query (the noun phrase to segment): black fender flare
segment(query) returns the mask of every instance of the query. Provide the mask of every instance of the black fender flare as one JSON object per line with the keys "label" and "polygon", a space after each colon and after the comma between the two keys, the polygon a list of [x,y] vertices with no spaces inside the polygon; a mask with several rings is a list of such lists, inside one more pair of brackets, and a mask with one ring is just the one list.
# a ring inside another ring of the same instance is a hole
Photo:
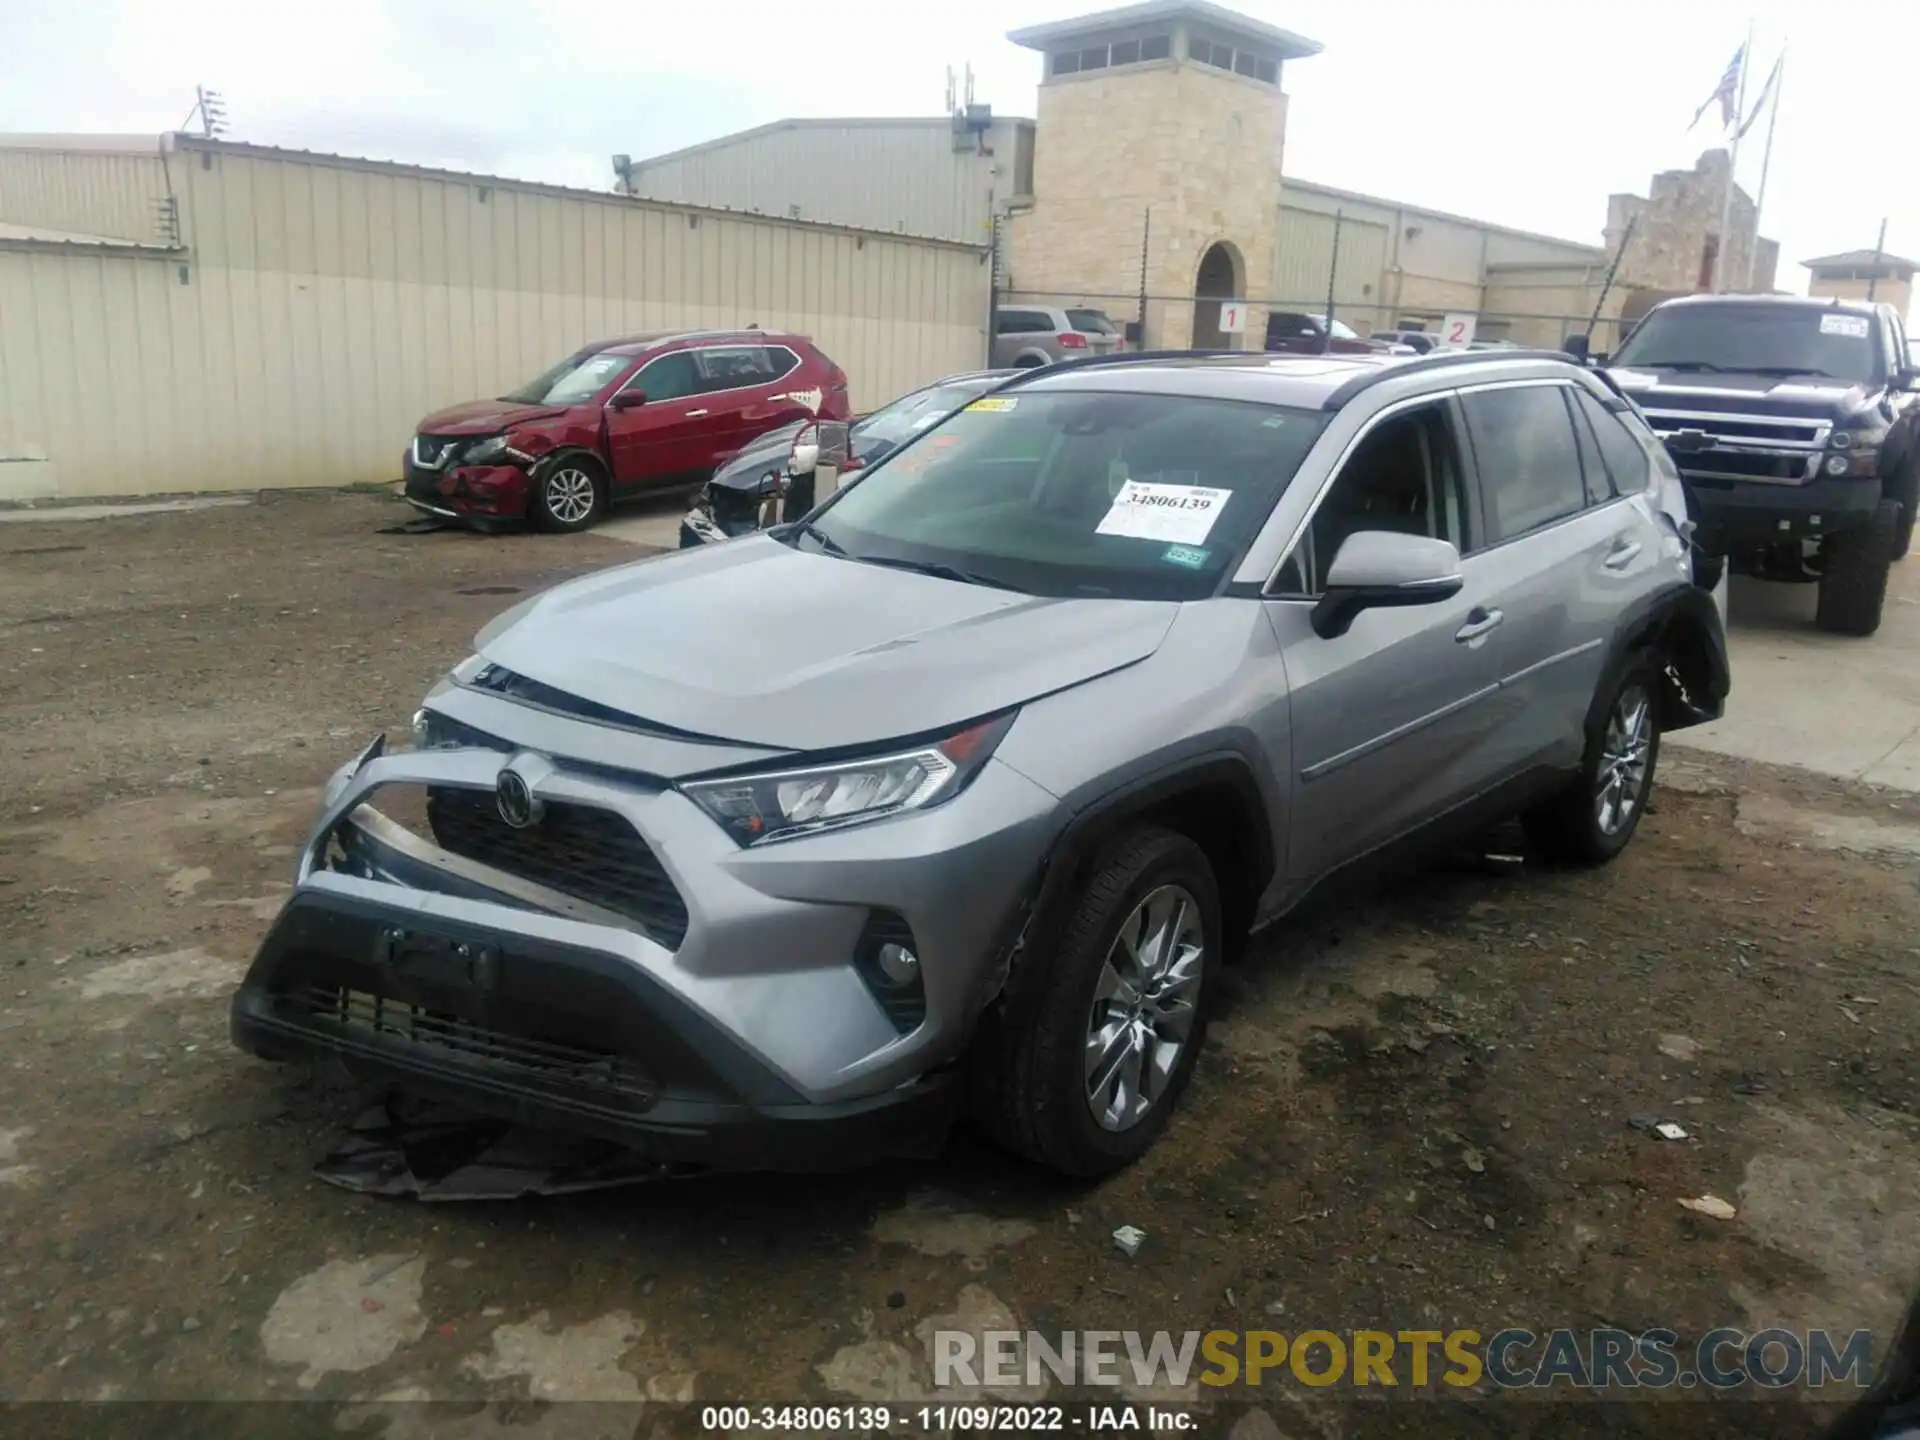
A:
{"label": "black fender flare", "polygon": [[1720,719],[1732,684],[1723,621],[1711,593],[1693,584],[1678,582],[1634,603],[1621,616],[1610,639],[1599,685],[1591,702],[1585,732],[1590,735],[1620,676],[1648,651],[1662,655],[1666,661],[1667,687],[1661,725],[1668,732]]}
{"label": "black fender flare", "polygon": [[1245,896],[1241,924],[1229,923],[1224,942],[1230,955],[1238,944],[1260,898],[1274,878],[1278,866],[1269,808],[1252,760],[1236,749],[1223,748],[1188,756],[1121,783],[1077,810],[1053,839],[1030,886],[1027,902],[1018,908],[999,951],[1003,959],[986,990],[989,1004],[1005,991],[1021,954],[1047,942],[1042,928],[1059,917],[1061,899],[1087,865],[1126,824],[1183,795],[1224,786],[1234,797],[1236,828],[1250,837],[1252,849],[1245,862],[1246,873],[1237,878]]}

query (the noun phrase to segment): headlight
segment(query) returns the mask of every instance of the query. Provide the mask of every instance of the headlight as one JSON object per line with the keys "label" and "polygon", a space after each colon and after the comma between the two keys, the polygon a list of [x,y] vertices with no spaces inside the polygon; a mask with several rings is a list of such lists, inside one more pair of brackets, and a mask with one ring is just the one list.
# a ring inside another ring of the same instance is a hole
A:
{"label": "headlight", "polygon": [[1839,430],[1831,434],[1829,443],[1832,448],[1840,450],[1850,449],[1853,445],[1855,438],[1852,433],[1844,430]]}
{"label": "headlight", "polygon": [[507,454],[509,450],[508,437],[504,434],[481,439],[468,446],[461,456],[461,464],[475,464],[486,463]]}
{"label": "headlight", "polygon": [[937,742],[913,749],[862,760],[691,782],[678,787],[743,846],[862,823],[906,811],[926,808],[956,795],[982,767],[1012,723],[1011,713],[974,725]]}

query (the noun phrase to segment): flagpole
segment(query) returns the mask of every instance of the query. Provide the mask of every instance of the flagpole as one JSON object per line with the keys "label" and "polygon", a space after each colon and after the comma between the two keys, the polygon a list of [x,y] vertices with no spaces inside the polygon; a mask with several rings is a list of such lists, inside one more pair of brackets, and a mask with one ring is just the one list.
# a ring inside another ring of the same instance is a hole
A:
{"label": "flagpole", "polygon": [[1755,238],[1750,252],[1746,281],[1747,289],[1751,291],[1757,264],[1757,254],[1760,237],[1760,221],[1766,192],[1767,182],[1781,92],[1784,86],[1784,48],[1774,75],[1769,122],[1755,204]]}
{"label": "flagpole", "polygon": [[1750,20],[1747,42],[1742,50],[1734,110],[1734,126],[1730,141],[1729,170],[1719,230],[1719,252],[1716,258],[1713,293],[1725,293],[1728,287],[1725,282],[1730,266],[1732,247],[1731,227],[1739,144],[1738,124],[1745,112],[1746,77],[1751,66],[1753,41],[1757,22]]}

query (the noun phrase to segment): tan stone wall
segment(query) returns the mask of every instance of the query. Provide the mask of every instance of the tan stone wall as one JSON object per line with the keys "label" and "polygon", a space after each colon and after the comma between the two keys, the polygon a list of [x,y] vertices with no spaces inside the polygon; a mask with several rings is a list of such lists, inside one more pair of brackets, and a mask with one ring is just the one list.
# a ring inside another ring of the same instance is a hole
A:
{"label": "tan stone wall", "polygon": [[[1867,300],[1870,281],[1863,279],[1837,279],[1816,277],[1809,285],[1809,294],[1816,297]],[[1873,285],[1873,301],[1889,304],[1904,318],[1908,316],[1912,295],[1912,283],[1886,277]]]}
{"label": "tan stone wall", "polygon": [[[1170,61],[1120,71],[1054,78],[1039,88],[1034,173],[1035,206],[1009,223],[1008,287],[1024,297],[1109,294],[1117,314],[1132,313],[1118,298],[1137,296],[1141,287],[1139,238],[1145,209],[1153,207],[1145,288],[1158,299],[1148,306],[1148,343],[1183,348],[1192,338],[1193,306],[1190,297],[1202,256],[1213,243],[1226,240],[1239,254],[1241,295],[1259,295],[1272,271],[1274,219],[1278,208],[1285,100],[1279,91],[1244,78]],[[1253,313],[1242,343],[1257,347],[1264,332],[1264,314]]]}
{"label": "tan stone wall", "polygon": [[1717,149],[1704,153],[1693,169],[1662,172],[1654,177],[1647,197],[1619,193],[1610,197],[1606,241],[1609,253],[1618,249],[1629,219],[1637,214],[1640,218],[1621,263],[1619,284],[1689,293],[1701,288],[1702,269],[1709,236],[1719,237],[1713,275],[1725,270],[1727,291],[1749,290],[1749,265],[1753,260],[1751,289],[1771,290],[1778,248],[1767,241],[1755,256],[1757,214],[1752,199],[1736,187],[1726,236],[1719,235],[1730,172],[1730,153]]}

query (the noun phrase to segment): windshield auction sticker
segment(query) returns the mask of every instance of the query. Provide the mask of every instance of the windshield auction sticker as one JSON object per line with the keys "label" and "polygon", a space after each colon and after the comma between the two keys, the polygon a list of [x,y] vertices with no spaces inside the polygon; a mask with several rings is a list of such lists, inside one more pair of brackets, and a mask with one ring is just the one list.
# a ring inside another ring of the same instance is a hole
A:
{"label": "windshield auction sticker", "polygon": [[965,407],[969,412],[984,413],[1002,413],[1014,411],[1018,404],[1018,397],[987,396],[975,400]]}
{"label": "windshield auction sticker", "polygon": [[1830,313],[1820,316],[1820,333],[1827,335],[1836,335],[1854,338],[1866,338],[1869,334],[1869,323],[1867,317],[1843,313],[1837,314]]}
{"label": "windshield auction sticker", "polygon": [[1096,530],[1096,534],[1125,536],[1182,545],[1200,545],[1205,541],[1232,493],[1225,489],[1150,483],[1130,479],[1123,484]]}

